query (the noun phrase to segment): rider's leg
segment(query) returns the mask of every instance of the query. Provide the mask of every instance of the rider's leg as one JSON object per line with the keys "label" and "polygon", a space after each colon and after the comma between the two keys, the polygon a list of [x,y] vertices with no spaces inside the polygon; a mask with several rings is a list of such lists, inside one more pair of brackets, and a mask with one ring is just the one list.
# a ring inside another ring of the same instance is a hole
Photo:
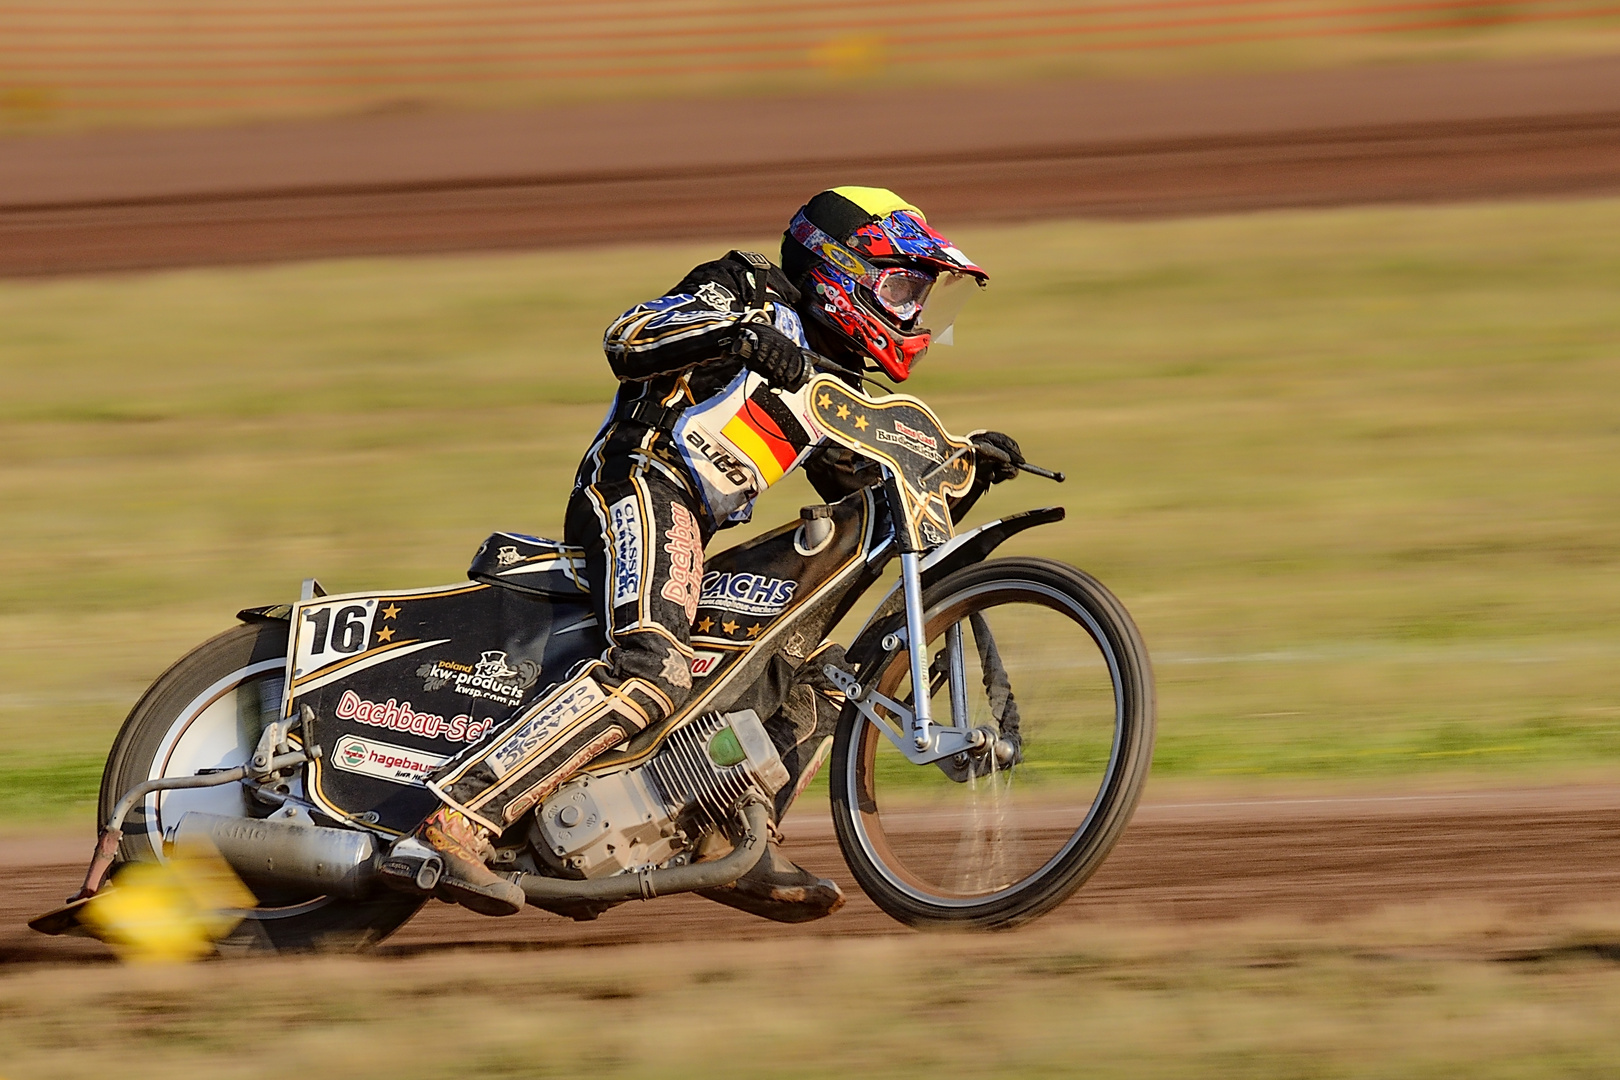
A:
{"label": "rider's leg", "polygon": [[790,782],[777,792],[774,802],[775,820],[780,822],[818,771],[830,752],[837,721],[843,705],[843,695],[821,669],[828,664],[848,671],[848,664],[842,647],[835,643],[827,643],[805,660],[796,671],[782,707],[763,724],[790,775]]}
{"label": "rider's leg", "polygon": [[690,494],[661,474],[651,471],[577,490],[569,505],[566,537],[586,549],[586,574],[610,646],[601,659],[583,664],[533,706],[443,767],[427,785],[444,803],[414,837],[442,855],[448,872],[443,888],[453,899],[491,914],[519,911],[524,898],[515,884],[435,839],[433,828],[446,835],[445,824],[462,825],[484,841],[512,825],[592,759],[681,707],[692,689],[690,631],[700,592],[703,542]]}
{"label": "rider's leg", "polygon": [[[773,820],[779,823],[826,759],[844,698],[821,669],[828,664],[848,669],[841,646],[830,643],[813,653],[795,672],[782,705],[764,724],[791,778],[774,797]],[[809,921],[830,915],[844,904],[844,896],[836,883],[801,868],[783,855],[774,836],[765,854],[750,872],[731,885],[700,892],[706,898],[773,920],[792,923]]]}

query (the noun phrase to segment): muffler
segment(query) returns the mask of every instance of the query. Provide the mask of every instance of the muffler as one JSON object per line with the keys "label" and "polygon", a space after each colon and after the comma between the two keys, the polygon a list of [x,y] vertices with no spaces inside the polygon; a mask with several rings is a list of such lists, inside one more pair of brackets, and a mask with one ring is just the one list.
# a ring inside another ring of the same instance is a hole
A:
{"label": "muffler", "polygon": [[288,807],[263,820],[190,811],[165,836],[165,847],[172,857],[207,857],[216,853],[249,885],[307,888],[314,893],[355,900],[372,892],[380,857],[373,835],[357,831],[316,826],[306,813]]}

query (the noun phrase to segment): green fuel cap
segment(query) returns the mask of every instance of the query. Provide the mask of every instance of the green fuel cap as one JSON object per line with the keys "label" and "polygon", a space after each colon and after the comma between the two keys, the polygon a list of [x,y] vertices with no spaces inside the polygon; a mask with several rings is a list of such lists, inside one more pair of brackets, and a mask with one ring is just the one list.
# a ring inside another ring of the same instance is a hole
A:
{"label": "green fuel cap", "polygon": [[708,744],[708,754],[716,766],[727,767],[746,761],[746,756],[733,729],[728,726],[721,729],[712,736]]}

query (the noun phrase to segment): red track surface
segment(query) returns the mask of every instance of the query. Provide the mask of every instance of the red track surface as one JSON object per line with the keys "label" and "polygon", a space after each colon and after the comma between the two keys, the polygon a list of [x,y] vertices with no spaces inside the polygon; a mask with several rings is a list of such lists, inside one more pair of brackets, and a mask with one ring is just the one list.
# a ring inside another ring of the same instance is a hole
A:
{"label": "red track surface", "polygon": [[[715,237],[723,241],[771,234],[816,189],[850,181],[896,187],[944,223],[1027,220],[1066,215],[1143,216],[1362,203],[1620,192],[1620,57],[1553,62],[1371,69],[1131,83],[1067,83],[771,100],[597,105],[534,113],[394,116],[223,129],[109,133],[0,140],[0,274],[38,274],[366,254],[502,249]],[[867,123],[873,115],[904,118],[904,123]]]}

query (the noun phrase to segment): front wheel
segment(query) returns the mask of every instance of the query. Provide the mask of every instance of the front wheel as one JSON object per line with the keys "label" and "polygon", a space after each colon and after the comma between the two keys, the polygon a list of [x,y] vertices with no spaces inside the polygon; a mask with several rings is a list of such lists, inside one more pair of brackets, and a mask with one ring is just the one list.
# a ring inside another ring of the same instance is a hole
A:
{"label": "front wheel", "polygon": [[[1154,685],[1145,643],[1122,604],[1094,578],[1061,562],[1020,557],[967,566],[925,590],[924,605],[933,684],[929,691],[936,723],[986,731],[995,738],[985,751],[925,765],[914,764],[852,704],[846,704],[836,733],[830,778],[835,828],[846,860],[864,892],[895,919],[915,927],[1008,928],[1044,914],[1068,897],[1095,872],[1126,828],[1149,771],[1155,726]],[[851,651],[863,685],[911,709],[910,659],[903,646],[885,651],[876,632]]]}
{"label": "front wheel", "polygon": [[[286,622],[270,622],[236,626],[193,650],[162,675],[136,704],[115,740],[101,784],[99,818],[105,824],[119,798],[136,785],[150,779],[193,775],[204,769],[229,769],[243,764],[254,751],[264,724],[279,717],[288,637]],[[258,903],[219,946],[222,951],[296,951],[363,948],[383,939],[420,909],[421,899],[389,891],[358,902],[294,891],[278,894],[260,889]],[[220,787],[162,792],[148,796],[126,819],[118,863],[163,860],[163,833],[190,810],[242,817],[259,816],[237,784]],[[291,794],[302,794],[295,781]]]}

